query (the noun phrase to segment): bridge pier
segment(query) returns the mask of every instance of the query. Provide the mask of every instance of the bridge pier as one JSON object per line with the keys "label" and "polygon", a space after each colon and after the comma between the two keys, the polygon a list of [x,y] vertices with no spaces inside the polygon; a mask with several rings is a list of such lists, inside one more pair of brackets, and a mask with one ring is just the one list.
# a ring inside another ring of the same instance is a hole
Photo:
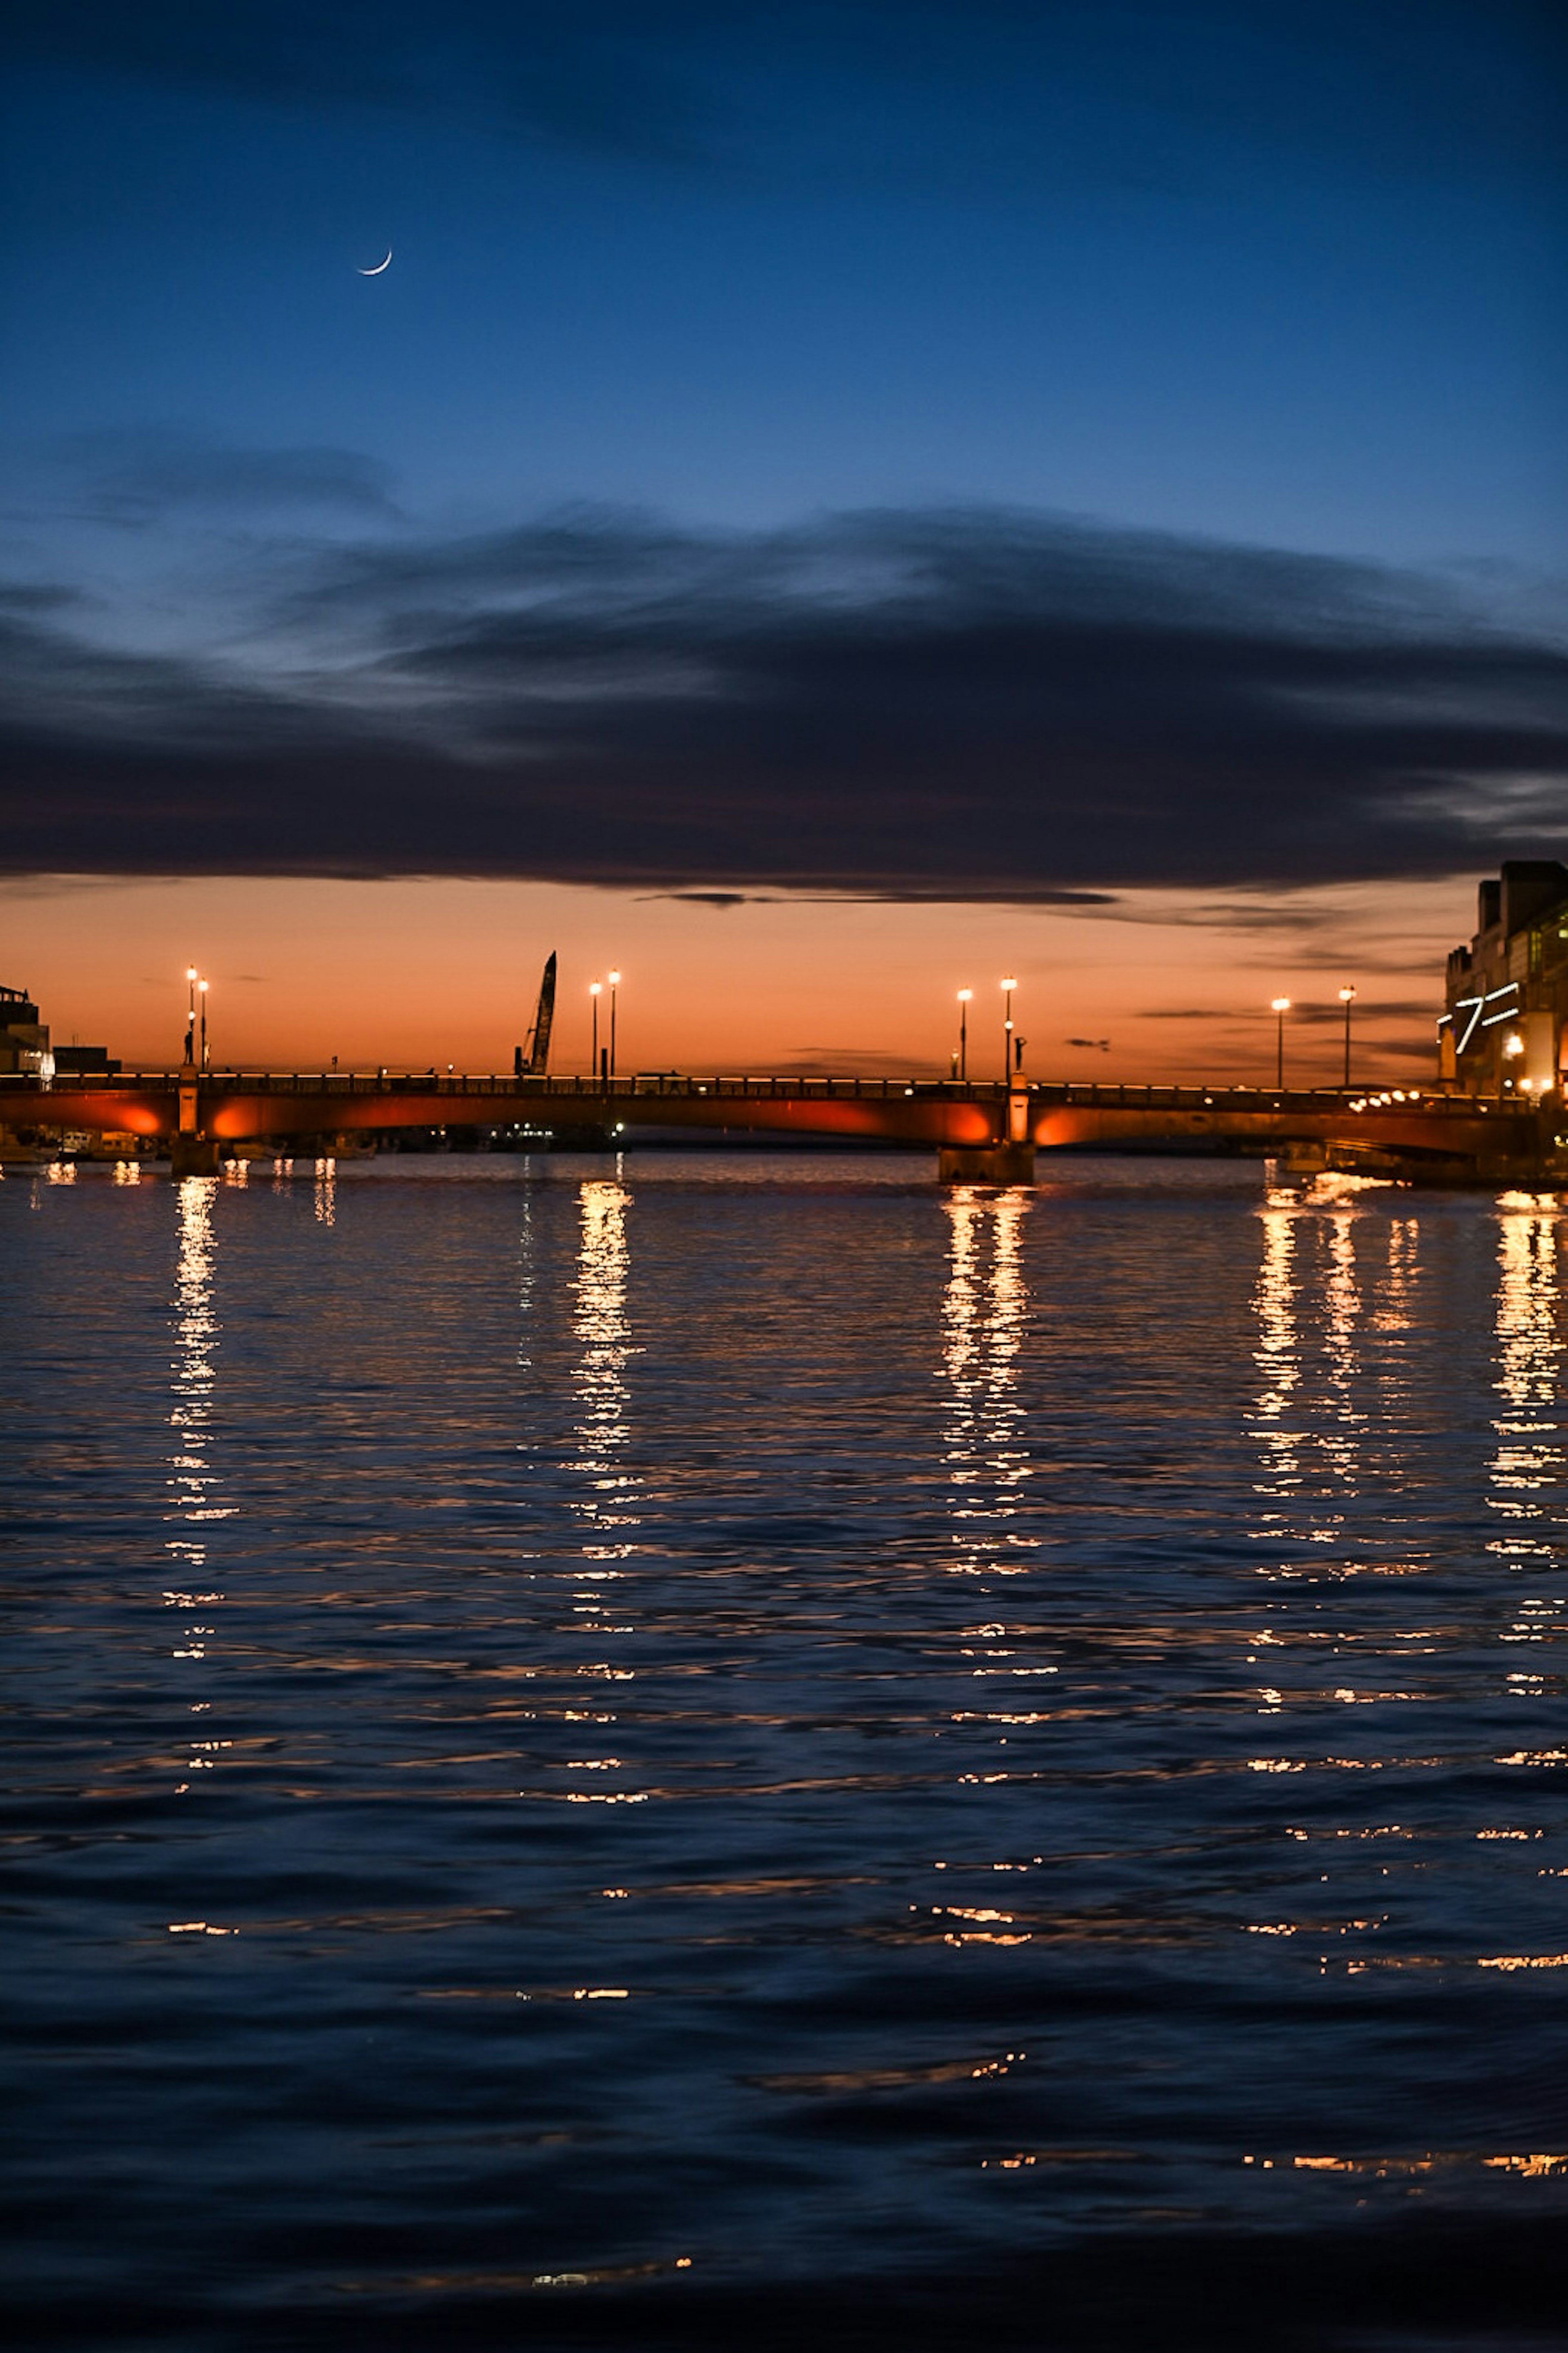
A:
{"label": "bridge pier", "polygon": [[939,1150],[939,1181],[944,1184],[1026,1185],[1034,1183],[1036,1154],[1031,1111],[1029,1082],[1021,1066],[1008,1074],[1005,1134],[984,1146],[943,1145]]}
{"label": "bridge pier", "polygon": [[216,1141],[202,1135],[180,1133],[170,1138],[172,1172],[174,1178],[216,1176],[220,1166],[220,1145]]}
{"label": "bridge pier", "polygon": [[1036,1148],[1032,1142],[1006,1142],[982,1146],[943,1145],[939,1148],[939,1183],[996,1186],[1031,1185],[1035,1179]]}
{"label": "bridge pier", "polygon": [[178,1072],[178,1128],[171,1138],[172,1174],[176,1179],[193,1176],[216,1176],[219,1166],[219,1145],[202,1132],[199,1075],[195,1065],[188,1060]]}

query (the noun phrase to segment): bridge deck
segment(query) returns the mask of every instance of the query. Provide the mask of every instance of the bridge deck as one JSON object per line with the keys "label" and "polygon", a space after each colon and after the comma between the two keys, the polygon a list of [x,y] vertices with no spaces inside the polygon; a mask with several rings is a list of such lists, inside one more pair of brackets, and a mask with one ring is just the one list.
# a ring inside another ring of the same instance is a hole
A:
{"label": "bridge deck", "polygon": [[[1007,1134],[1009,1094],[1005,1084],[921,1079],[638,1073],[615,1079],[374,1071],[209,1071],[198,1081],[194,1105],[186,1075],[185,1128],[220,1143],[452,1125],[624,1131],[650,1126],[905,1142],[917,1146],[989,1146]],[[1206,1139],[1262,1151],[1310,1143],[1344,1152],[1484,1164],[1561,1153],[1562,1106],[1413,1090],[1295,1090],[1068,1082],[1027,1082],[1026,1139],[1038,1148]],[[34,1078],[0,1078],[0,1124],[167,1138],[181,1131],[181,1072],[160,1070],[41,1087]]]}

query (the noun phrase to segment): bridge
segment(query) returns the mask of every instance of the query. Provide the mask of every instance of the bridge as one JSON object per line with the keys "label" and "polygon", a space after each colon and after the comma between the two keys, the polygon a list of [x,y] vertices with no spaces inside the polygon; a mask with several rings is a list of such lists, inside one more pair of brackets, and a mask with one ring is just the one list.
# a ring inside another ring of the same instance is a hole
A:
{"label": "bridge", "polygon": [[943,1181],[1030,1182],[1040,1150],[1183,1147],[1280,1156],[1298,1169],[1333,1168],[1450,1183],[1568,1184],[1568,1113],[1559,1097],[1483,1096],[1422,1089],[1307,1090],[1032,1081],[1019,1071],[1011,1082],[974,1083],[952,1079],[643,1074],[621,1077],[500,1076],[373,1071],[201,1071],[191,1067],[43,1083],[34,1077],[0,1077],[0,1126],[48,1133],[86,1132],[169,1142],[175,1174],[212,1173],[237,1146],[286,1148],[379,1132],[478,1127],[603,1148],[647,1130],[900,1144],[935,1151]]}

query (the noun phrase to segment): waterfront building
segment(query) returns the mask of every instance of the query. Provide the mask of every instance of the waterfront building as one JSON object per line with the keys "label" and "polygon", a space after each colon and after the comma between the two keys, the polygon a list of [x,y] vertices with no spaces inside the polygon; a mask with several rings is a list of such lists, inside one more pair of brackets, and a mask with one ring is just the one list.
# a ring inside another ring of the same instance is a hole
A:
{"label": "waterfront building", "polygon": [[38,1009],[25,989],[0,987],[0,1073],[31,1075],[47,1082],[52,1078],[54,1067],[47,1027],[39,1023]]}
{"label": "waterfront building", "polygon": [[1440,1077],[1467,1091],[1494,1094],[1520,1092],[1542,1094],[1562,1086],[1568,1060],[1568,868],[1554,860],[1503,862],[1499,877],[1482,880],[1479,885],[1478,928],[1470,943],[1454,948],[1447,959],[1445,1012],[1438,1026]]}

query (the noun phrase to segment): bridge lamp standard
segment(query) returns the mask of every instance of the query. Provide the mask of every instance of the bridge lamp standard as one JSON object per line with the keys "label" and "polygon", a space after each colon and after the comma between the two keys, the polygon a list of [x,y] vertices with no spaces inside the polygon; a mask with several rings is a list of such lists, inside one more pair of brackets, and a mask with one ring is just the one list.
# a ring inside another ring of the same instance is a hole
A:
{"label": "bridge lamp standard", "polygon": [[961,1082],[966,1082],[967,1073],[967,1008],[973,997],[973,988],[965,987],[956,991],[960,1012],[959,1066],[958,1073]]}
{"label": "bridge lamp standard", "polygon": [[592,1033],[591,1072],[596,1079],[599,1066],[598,1039],[598,1017],[599,1000],[602,991],[602,985],[597,979],[589,984],[592,1012]]}
{"label": "bridge lamp standard", "polygon": [[196,1018],[195,988],[197,975],[195,966],[188,966],[186,974],[189,997],[189,1003],[184,1060],[187,1066],[195,1064],[195,1053]]}
{"label": "bridge lamp standard", "polygon": [[200,997],[200,1024],[201,1068],[205,1071],[208,1069],[209,1054],[207,1030],[207,997],[209,984],[205,977],[198,981],[197,986]]}
{"label": "bridge lamp standard", "polygon": [[1351,1085],[1351,1045],[1352,1007],[1357,995],[1353,986],[1346,986],[1338,990],[1339,998],[1344,1009],[1343,1023],[1343,1086],[1347,1092]]}
{"label": "bridge lamp standard", "polygon": [[1013,1067],[1013,1036],[1015,1026],[1012,1008],[1013,995],[1019,985],[1015,976],[1002,978],[1000,985],[1005,994],[1004,1055],[1004,1081],[1010,1080]]}
{"label": "bridge lamp standard", "polygon": [[616,1067],[616,992],[621,976],[619,970],[612,969],[607,976],[610,992],[609,1051],[609,1074],[613,1079]]}
{"label": "bridge lamp standard", "polygon": [[1284,1016],[1290,1009],[1291,1000],[1285,997],[1280,997],[1271,1000],[1271,1008],[1275,1014],[1277,1021],[1277,1090],[1283,1091],[1283,1036]]}

